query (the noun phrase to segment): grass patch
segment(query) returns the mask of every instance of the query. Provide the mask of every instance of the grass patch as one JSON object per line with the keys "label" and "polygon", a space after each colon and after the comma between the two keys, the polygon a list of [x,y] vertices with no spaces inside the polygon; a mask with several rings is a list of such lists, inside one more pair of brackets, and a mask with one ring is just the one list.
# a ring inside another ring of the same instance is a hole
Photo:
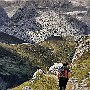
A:
{"label": "grass patch", "polygon": [[38,73],[40,74],[37,74],[37,78],[35,79],[33,83],[30,81],[28,81],[15,88],[12,89],[15,90],[22,90],[23,87],[28,86],[31,88],[33,89],[31,90],[58,90],[57,81],[57,79],[53,77],[51,77],[47,75],[42,74]]}
{"label": "grass patch", "polygon": [[[90,72],[90,49],[89,51],[84,53],[82,56],[82,57],[79,58],[76,62],[76,66],[72,68],[71,73],[72,71],[72,76],[78,78],[78,81],[79,83],[84,79],[88,77],[88,72]],[[87,82],[89,89],[90,87],[90,79],[88,79]]]}

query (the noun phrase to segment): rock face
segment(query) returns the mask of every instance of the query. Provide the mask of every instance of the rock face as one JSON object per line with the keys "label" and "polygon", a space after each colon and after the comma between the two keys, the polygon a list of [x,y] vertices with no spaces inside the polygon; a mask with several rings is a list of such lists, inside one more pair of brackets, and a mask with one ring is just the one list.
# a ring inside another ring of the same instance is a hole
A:
{"label": "rock face", "polygon": [[74,61],[75,60],[76,60],[81,57],[84,53],[88,51],[90,47],[90,37],[86,36],[89,38],[86,38],[84,37],[79,40],[78,43],[79,44],[76,48],[76,50],[72,60],[72,64]]}
{"label": "rock face", "polygon": [[23,90],[33,90],[28,86],[26,86],[21,89]]}
{"label": "rock face", "polygon": [[87,78],[83,80],[82,79],[82,83],[78,83],[78,78],[70,78],[67,84],[66,90],[89,90],[89,86],[88,88],[86,80],[89,78]]}

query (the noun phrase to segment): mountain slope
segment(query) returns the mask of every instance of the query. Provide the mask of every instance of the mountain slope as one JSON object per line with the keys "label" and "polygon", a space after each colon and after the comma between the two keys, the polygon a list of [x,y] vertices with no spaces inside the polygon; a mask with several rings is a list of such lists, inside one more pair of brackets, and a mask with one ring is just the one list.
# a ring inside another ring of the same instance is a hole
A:
{"label": "mountain slope", "polygon": [[88,8],[87,14],[82,18],[82,22],[83,20],[89,27],[90,25],[90,8]]}
{"label": "mountain slope", "polygon": [[[60,38],[57,39],[57,41],[53,41],[53,40],[49,38],[47,41],[39,43],[40,44],[31,44],[33,45],[27,44],[29,45],[21,44],[12,45],[8,44],[0,44],[0,65],[2,68],[0,70],[0,74],[3,85],[7,87],[5,88],[11,88],[21,84],[22,83],[28,80],[32,77],[33,73],[35,72],[37,67],[40,68],[45,69],[43,70],[50,69],[48,68],[56,62],[60,62],[66,60],[70,62],[71,62],[71,60],[73,56],[74,50],[73,52],[75,45],[75,43],[72,44],[73,40],[69,38],[69,40]],[[56,44],[56,43],[60,43],[57,45]],[[56,38],[55,36],[54,38]],[[56,49],[56,45],[57,47]],[[68,59],[67,57],[68,55]],[[18,79],[18,83],[17,81]]]}
{"label": "mountain slope", "polygon": [[76,64],[77,65],[73,67],[72,70],[72,76],[76,78],[78,78],[79,83],[81,83],[83,79],[84,81],[86,78],[86,83],[89,88],[88,90],[90,89],[90,80],[89,76],[90,68],[90,49],[88,52],[84,53],[80,59],[79,58]]}
{"label": "mountain slope", "polygon": [[59,89],[57,85],[57,77],[56,77],[53,75],[46,75],[45,73],[45,75],[41,73],[39,74],[38,74],[36,78],[32,84],[32,81],[30,80],[26,82],[25,82],[19,86],[12,89],[15,90],[21,90],[26,86],[27,86],[34,90],[58,90]]}
{"label": "mountain slope", "polygon": [[37,67],[44,68],[44,70],[46,66],[50,66],[54,63],[52,62],[57,60],[56,59],[55,57],[48,48],[45,49],[44,47],[37,45],[33,46],[35,45],[31,46],[27,45],[12,45],[4,44],[0,44],[0,68],[1,66],[0,72],[0,76],[2,83],[0,83],[0,89],[3,90],[7,90],[2,88],[2,87],[7,88],[15,87],[15,86],[19,85],[24,82],[31,78],[34,73],[35,72]]}
{"label": "mountain slope", "polygon": [[[80,59],[83,55],[84,53],[89,51],[90,45],[90,36],[83,36],[85,37],[81,37],[77,42],[76,50],[72,60],[73,63],[75,59],[75,61],[78,61],[78,57]],[[85,56],[86,56],[86,55],[85,54]]]}
{"label": "mountain slope", "polygon": [[2,0],[4,1],[0,0],[0,4],[4,9],[6,12],[9,18],[10,17],[11,18],[16,12],[17,10],[25,5],[25,1],[19,0],[10,1],[6,1]]}
{"label": "mountain slope", "polygon": [[73,37],[70,37],[68,36],[65,38],[58,36],[52,36],[50,37],[45,41],[40,44],[41,45],[45,47],[47,47],[51,49],[52,51],[60,61],[65,61],[65,60],[69,62],[71,62],[73,55],[74,55],[76,43],[74,42]]}
{"label": "mountain slope", "polygon": [[7,21],[10,19],[8,17],[7,14],[4,9],[0,6],[0,27]]}
{"label": "mountain slope", "polygon": [[72,71],[72,76],[76,78],[78,78],[78,82],[80,83],[84,81],[81,81],[86,79],[86,83],[89,88],[88,90],[90,89],[90,80],[89,76],[90,68],[90,36],[87,36],[85,37],[81,40],[77,49],[76,48],[76,53],[75,54],[77,58],[73,58],[75,59],[73,62],[73,64],[75,64],[73,67],[71,73]]}
{"label": "mountain slope", "polygon": [[[52,35],[59,35],[67,36],[69,35],[74,36],[74,35],[76,36],[84,34],[89,34],[90,32],[89,27],[84,23],[75,18],[74,14],[73,16],[68,15],[69,12],[77,11],[79,15],[80,11],[87,11],[86,7],[82,6],[73,6],[72,3],[67,0],[56,1],[54,0],[35,0],[31,1],[26,1],[26,4],[18,9],[15,14],[11,17],[10,21],[5,23],[6,24],[1,27],[1,31],[5,32],[10,35],[11,33],[14,36],[27,42],[33,42],[37,43],[43,41]],[[73,25],[71,25],[71,22],[67,22],[70,20],[73,20]],[[85,28],[86,26],[88,28]],[[74,16],[74,19],[71,18],[73,18]],[[83,29],[84,31],[83,33]],[[70,18],[67,18],[68,17]]]}
{"label": "mountain slope", "polygon": [[[9,87],[15,86],[27,80],[29,79],[27,78],[31,78],[36,69],[33,65],[32,67],[32,64],[28,61],[18,55],[15,51],[11,51],[10,47],[9,49],[7,48],[5,48],[9,46],[8,45],[0,44],[0,68],[1,66],[0,71],[0,77],[2,82],[0,84],[0,89],[2,90],[6,90],[6,88],[11,88]],[[4,47],[5,45],[6,47]]]}

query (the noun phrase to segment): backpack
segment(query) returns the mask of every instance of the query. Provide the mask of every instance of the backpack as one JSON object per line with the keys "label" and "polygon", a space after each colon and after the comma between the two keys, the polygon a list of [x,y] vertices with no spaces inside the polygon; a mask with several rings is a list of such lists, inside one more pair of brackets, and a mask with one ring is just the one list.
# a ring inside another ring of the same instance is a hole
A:
{"label": "backpack", "polygon": [[62,67],[61,68],[58,74],[58,78],[68,78],[68,72],[69,72],[68,68]]}
{"label": "backpack", "polygon": [[60,77],[65,77],[65,68],[63,67],[61,67],[60,72]]}

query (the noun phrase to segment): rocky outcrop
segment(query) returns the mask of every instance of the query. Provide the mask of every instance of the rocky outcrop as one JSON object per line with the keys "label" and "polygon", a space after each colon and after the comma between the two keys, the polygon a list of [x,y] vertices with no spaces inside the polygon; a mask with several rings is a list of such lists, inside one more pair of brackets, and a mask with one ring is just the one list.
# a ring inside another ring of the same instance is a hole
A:
{"label": "rocky outcrop", "polygon": [[[87,36],[86,37],[81,37],[80,41],[79,39],[78,42],[78,47],[77,45],[76,50],[72,60],[72,64],[74,61],[75,60],[76,60],[82,56],[86,51],[87,53],[90,47],[90,36]],[[88,37],[89,38],[85,38],[87,37]]]}
{"label": "rocky outcrop", "polygon": [[89,77],[84,79],[83,79],[81,83],[78,83],[78,78],[73,78],[73,77],[69,79],[68,83],[67,84],[66,90],[89,90],[89,88],[87,84],[87,79],[89,79],[90,77],[90,73],[89,72]]}
{"label": "rocky outcrop", "polygon": [[33,90],[28,86],[26,86],[21,89],[23,90]]}

